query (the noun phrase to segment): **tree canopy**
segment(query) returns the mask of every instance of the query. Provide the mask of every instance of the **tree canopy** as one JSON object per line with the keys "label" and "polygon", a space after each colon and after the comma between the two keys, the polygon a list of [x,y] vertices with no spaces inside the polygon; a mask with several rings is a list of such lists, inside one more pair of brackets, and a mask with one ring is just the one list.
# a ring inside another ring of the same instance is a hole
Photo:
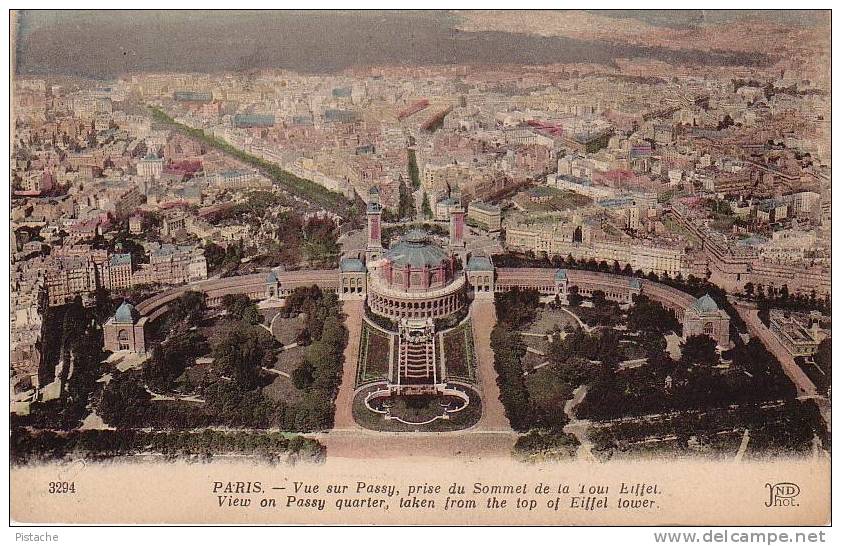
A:
{"label": "tree canopy", "polygon": [[659,334],[665,334],[671,331],[680,331],[680,325],[674,314],[669,311],[661,304],[643,295],[636,297],[634,304],[629,311],[628,316],[628,325],[630,329]]}
{"label": "tree canopy", "polygon": [[713,366],[719,362],[719,358],[716,350],[716,341],[704,334],[690,336],[681,344],[681,361],[685,364],[690,366],[694,365],[703,366]]}
{"label": "tree canopy", "polygon": [[230,317],[236,320],[241,320],[249,324],[255,325],[261,323],[262,317],[255,303],[245,294],[226,294],[222,299],[222,306]]}

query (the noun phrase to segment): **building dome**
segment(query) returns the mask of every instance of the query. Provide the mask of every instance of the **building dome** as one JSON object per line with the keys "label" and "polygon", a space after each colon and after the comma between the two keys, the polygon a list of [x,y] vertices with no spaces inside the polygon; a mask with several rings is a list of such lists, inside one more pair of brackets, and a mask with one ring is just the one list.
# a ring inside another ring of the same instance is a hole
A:
{"label": "building dome", "polygon": [[113,319],[114,322],[117,323],[133,324],[135,321],[136,312],[134,306],[127,302],[125,300],[118,308],[115,313]]}
{"label": "building dome", "polygon": [[384,258],[390,262],[394,268],[404,268],[408,266],[413,269],[435,268],[449,262],[449,257],[445,251],[431,242],[426,232],[416,229],[410,231],[404,236],[385,253]]}
{"label": "building dome", "polygon": [[692,304],[692,308],[702,314],[709,313],[713,313],[718,312],[719,308],[717,304],[709,294],[705,294],[705,295],[698,299]]}

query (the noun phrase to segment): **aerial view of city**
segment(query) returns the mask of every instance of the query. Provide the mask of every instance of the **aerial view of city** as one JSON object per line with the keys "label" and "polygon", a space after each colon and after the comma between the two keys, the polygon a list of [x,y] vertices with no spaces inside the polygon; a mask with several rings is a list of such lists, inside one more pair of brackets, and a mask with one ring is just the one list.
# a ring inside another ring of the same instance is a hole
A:
{"label": "aerial view of city", "polygon": [[237,457],[275,465],[418,455],[462,459],[502,456],[525,465],[564,462],[598,465],[652,459],[720,461],[829,460],[831,444],[831,279],[830,18],[827,12],[594,11],[246,12],[12,12],[10,287],[10,456],[13,467],[79,460],[211,461]]}

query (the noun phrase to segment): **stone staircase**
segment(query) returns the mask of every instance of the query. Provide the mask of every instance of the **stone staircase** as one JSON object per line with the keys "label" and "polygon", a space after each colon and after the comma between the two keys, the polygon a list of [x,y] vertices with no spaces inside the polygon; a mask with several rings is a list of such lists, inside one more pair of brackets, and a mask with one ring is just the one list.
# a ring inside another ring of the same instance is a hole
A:
{"label": "stone staircase", "polygon": [[434,336],[429,339],[421,342],[408,341],[401,339],[399,343],[398,356],[398,365],[399,383],[407,385],[416,384],[434,384],[438,378],[435,377],[436,356]]}

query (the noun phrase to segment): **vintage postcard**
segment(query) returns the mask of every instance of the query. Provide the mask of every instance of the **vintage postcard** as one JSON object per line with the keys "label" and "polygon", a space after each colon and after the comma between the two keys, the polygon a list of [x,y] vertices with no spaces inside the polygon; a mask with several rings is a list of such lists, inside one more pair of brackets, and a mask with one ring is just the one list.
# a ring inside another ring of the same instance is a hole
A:
{"label": "vintage postcard", "polygon": [[552,11],[22,11],[10,12],[10,518],[14,524],[113,524],[826,525],[830,524],[831,402],[831,15],[830,11],[604,10]]}

